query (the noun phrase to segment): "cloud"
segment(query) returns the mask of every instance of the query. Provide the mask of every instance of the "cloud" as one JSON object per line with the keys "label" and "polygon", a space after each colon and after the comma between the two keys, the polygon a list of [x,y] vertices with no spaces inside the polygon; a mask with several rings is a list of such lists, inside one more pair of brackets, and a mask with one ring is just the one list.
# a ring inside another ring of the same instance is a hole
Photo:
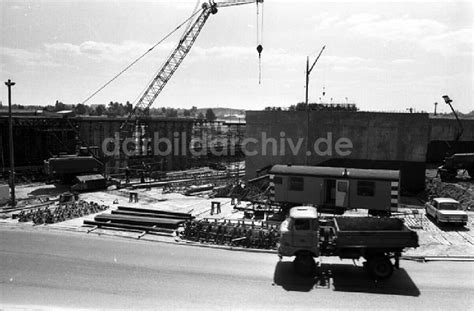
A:
{"label": "cloud", "polygon": [[414,18],[406,16],[388,18],[382,15],[366,13],[347,16],[331,15],[327,13],[322,13],[315,18],[320,22],[316,27],[318,30],[330,28],[333,31],[345,32],[350,33],[355,37],[379,41],[386,43],[401,44],[411,44],[429,52],[441,54],[445,56],[452,55],[472,55],[473,48],[472,28],[458,29],[453,29],[442,23],[434,19],[420,18]]}
{"label": "cloud", "polygon": [[315,27],[317,31],[326,30],[331,28],[335,26],[341,19],[342,18],[338,15],[332,15],[327,12],[323,12],[314,18],[317,23]]}
{"label": "cloud", "polygon": [[0,50],[1,55],[7,57],[15,58],[21,61],[35,61],[41,59],[41,53],[33,52],[21,49],[16,48],[2,47]]}
{"label": "cloud", "polygon": [[326,62],[330,64],[347,65],[364,65],[373,64],[373,60],[371,59],[354,56],[344,57],[338,56],[334,56],[330,55],[332,56],[326,56],[324,57],[325,61]]}
{"label": "cloud", "polygon": [[188,0],[189,1],[182,0],[178,0],[180,1],[173,0],[175,1],[170,1],[166,4],[180,10],[186,10],[190,11],[194,9],[199,9],[201,6],[201,2],[203,1]]}
{"label": "cloud", "polygon": [[198,56],[207,57],[219,57],[226,58],[245,57],[252,56],[257,53],[254,47],[238,46],[227,46],[219,47],[203,48],[199,46],[194,46],[193,50]]}
{"label": "cloud", "polygon": [[427,37],[420,42],[422,47],[427,51],[441,54],[445,56],[456,55],[472,55],[473,51],[473,29],[461,29],[459,30],[451,31],[444,33]]}
{"label": "cloud", "polygon": [[[119,44],[103,42],[86,41],[78,45],[76,45],[69,43],[62,43],[44,44],[45,52],[58,57],[85,57],[100,61],[118,62],[131,61],[149,49],[152,45],[134,41],[125,41]],[[166,49],[170,46],[170,42],[159,46],[155,50]]]}
{"label": "cloud", "polygon": [[350,30],[350,31],[360,35],[385,41],[392,41],[415,42],[424,37],[441,33],[448,29],[445,25],[433,20],[427,19],[416,19],[405,17],[400,18],[386,19],[380,19],[362,22],[354,25]]}
{"label": "cloud", "polygon": [[23,10],[24,8],[23,6],[16,4],[14,4],[10,6],[10,9],[13,10]]}
{"label": "cloud", "polygon": [[[60,66],[65,67],[74,67],[78,68],[93,62],[104,64],[109,63],[114,63],[127,64],[134,60],[145,52],[150,49],[152,45],[133,41],[125,41],[119,44],[90,41],[86,41],[80,44],[64,43],[46,43],[41,46],[30,49],[24,49],[5,47],[1,47],[0,54],[3,65],[15,64],[15,66],[34,68],[40,66],[56,67]],[[171,42],[163,44],[155,48],[156,52],[164,54],[170,52],[176,43]]]}
{"label": "cloud", "polygon": [[412,59],[395,59],[389,62],[392,64],[395,65],[400,65],[413,64],[415,61]]}
{"label": "cloud", "polygon": [[11,63],[19,64],[19,65],[27,67],[38,66],[44,66],[55,67],[60,66],[52,58],[45,54],[40,51],[29,51],[24,49],[4,47],[0,47],[0,59],[2,59],[2,66]]}
{"label": "cloud", "polygon": [[373,22],[373,21],[380,20],[381,16],[377,14],[363,13],[362,14],[358,14],[352,15],[346,19],[337,23],[339,26],[346,25],[355,25]]}
{"label": "cloud", "polygon": [[54,43],[50,44],[46,43],[45,45],[44,43],[45,52],[48,53],[57,54],[55,53],[73,54],[77,55],[81,53],[80,52],[79,46],[74,45],[69,43]]}

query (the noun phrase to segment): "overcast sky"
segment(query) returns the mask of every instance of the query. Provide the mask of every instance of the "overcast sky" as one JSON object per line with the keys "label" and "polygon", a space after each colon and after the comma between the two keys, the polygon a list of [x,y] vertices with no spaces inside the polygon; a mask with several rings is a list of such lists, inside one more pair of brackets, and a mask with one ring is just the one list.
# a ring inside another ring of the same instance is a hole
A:
{"label": "overcast sky", "polygon": [[[227,107],[255,110],[270,106],[288,106],[304,100],[306,56],[313,61],[324,44],[326,48],[311,74],[309,90],[309,102],[355,102],[360,109],[378,111],[404,111],[411,107],[418,111],[434,111],[434,102],[439,102],[438,111],[449,112],[441,97],[446,94],[453,98],[455,108],[463,112],[473,111],[473,1],[341,1],[265,0],[263,7],[263,24],[262,83],[258,84],[257,13],[255,4],[224,8],[210,17],[185,60],[155,102],[153,107]],[[17,83],[13,88],[13,103],[47,105],[59,100],[67,104],[76,104],[81,102],[192,14],[197,0],[151,1],[72,1],[2,1],[0,5],[1,32],[0,37],[0,77],[2,82],[11,79]],[[134,102],[172,51],[183,31],[179,31],[155,49],[130,70],[90,100],[87,104],[106,104],[111,101]],[[3,84],[0,101],[7,105],[7,89]]]}

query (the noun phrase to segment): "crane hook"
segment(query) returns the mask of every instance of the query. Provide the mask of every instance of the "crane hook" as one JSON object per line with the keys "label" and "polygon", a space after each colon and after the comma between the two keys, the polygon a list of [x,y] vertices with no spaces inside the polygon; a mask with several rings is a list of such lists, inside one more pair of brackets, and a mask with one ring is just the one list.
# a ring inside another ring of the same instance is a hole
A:
{"label": "crane hook", "polygon": [[256,49],[257,49],[257,51],[259,54],[259,59],[261,56],[261,54],[263,50],[263,48],[261,44],[259,44]]}
{"label": "crane hook", "polygon": [[256,49],[259,54],[259,84],[261,84],[261,53],[263,50],[263,48],[261,44],[259,44]]}

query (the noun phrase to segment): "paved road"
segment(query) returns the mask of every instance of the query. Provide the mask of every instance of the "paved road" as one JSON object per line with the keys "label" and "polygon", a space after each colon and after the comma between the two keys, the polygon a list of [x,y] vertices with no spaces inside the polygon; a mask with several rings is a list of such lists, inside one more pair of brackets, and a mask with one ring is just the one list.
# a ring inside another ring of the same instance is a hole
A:
{"label": "paved road", "polygon": [[48,309],[50,305],[59,308],[150,308],[167,310],[178,309],[277,309],[293,310],[322,308],[327,309],[442,309],[467,310],[474,305],[473,291],[474,287],[474,264],[463,262],[441,262],[421,263],[402,261],[402,267],[389,281],[376,283],[367,277],[362,267],[353,265],[351,261],[341,262],[334,258],[326,258],[319,277],[307,279],[295,276],[288,261],[278,262],[276,255],[233,251],[131,240],[74,233],[10,230],[1,230],[0,266],[1,270],[1,307],[34,307]]}

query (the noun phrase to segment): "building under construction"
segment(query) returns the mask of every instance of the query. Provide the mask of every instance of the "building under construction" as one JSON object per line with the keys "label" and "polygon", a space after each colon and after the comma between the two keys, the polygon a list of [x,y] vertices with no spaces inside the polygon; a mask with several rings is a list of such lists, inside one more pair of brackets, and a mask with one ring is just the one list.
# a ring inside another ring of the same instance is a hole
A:
{"label": "building under construction", "polygon": [[[140,164],[144,162],[158,170],[175,170],[187,168],[190,160],[189,146],[194,121],[190,119],[174,118],[148,118],[141,121],[141,127],[129,138],[127,149],[131,146],[132,152],[125,155],[123,146],[125,137],[121,137],[120,127],[125,118],[71,116],[58,114],[44,115],[22,114],[13,114],[13,126],[15,166],[18,173],[25,170],[41,172],[44,160],[63,154],[77,154],[80,147],[87,147],[91,153],[105,164],[106,174],[123,173],[123,168]],[[4,175],[9,168],[8,147],[8,117],[4,113],[0,118],[0,143],[1,147],[0,162]],[[171,142],[169,150],[158,155],[153,152],[155,136]],[[142,134],[146,132],[146,136]]]}
{"label": "building under construction", "polygon": [[[245,121],[210,121],[183,118],[148,117],[139,120],[140,126],[136,126],[134,122],[130,122],[128,133],[120,129],[126,117],[75,116],[70,113],[50,113],[30,111],[16,111],[13,115],[13,127],[15,162],[15,168],[18,173],[35,172],[42,174],[44,160],[60,155],[78,154],[80,148],[87,148],[89,153],[104,163],[105,173],[110,174],[123,174],[126,167],[140,169],[145,165],[151,171],[167,171],[184,169],[206,165],[211,162],[243,159],[240,147],[245,131]],[[0,163],[2,175],[7,176],[9,168],[8,115],[0,112]]]}

